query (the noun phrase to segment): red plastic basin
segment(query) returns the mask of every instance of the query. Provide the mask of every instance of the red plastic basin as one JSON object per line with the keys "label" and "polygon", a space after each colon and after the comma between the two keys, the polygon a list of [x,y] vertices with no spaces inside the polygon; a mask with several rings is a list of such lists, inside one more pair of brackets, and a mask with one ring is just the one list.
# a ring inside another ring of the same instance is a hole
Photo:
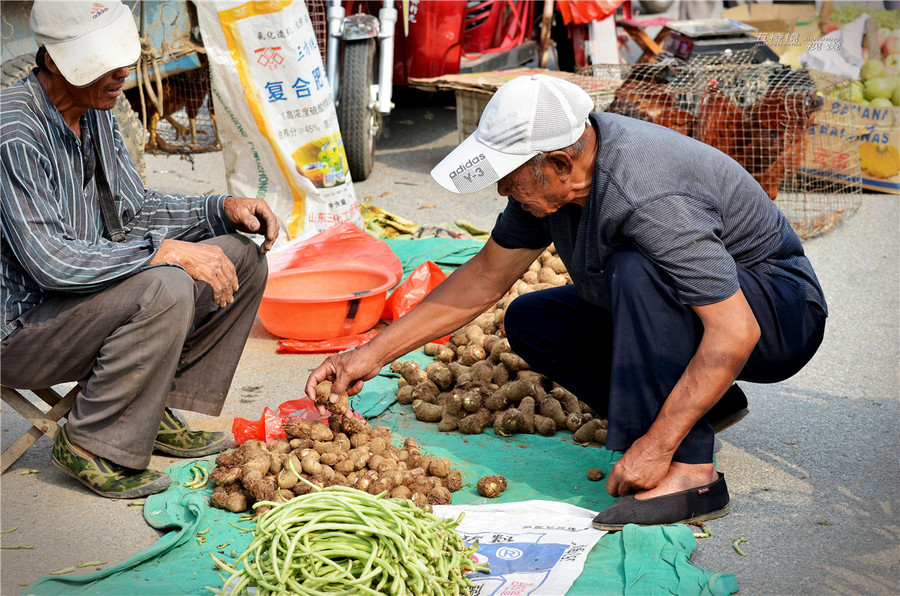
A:
{"label": "red plastic basin", "polygon": [[258,312],[262,323],[269,332],[278,337],[305,340],[322,340],[358,334],[370,330],[379,320],[384,307],[387,292],[395,283],[393,275],[384,270],[353,265],[338,265],[327,269],[296,269],[281,271],[270,275]]}

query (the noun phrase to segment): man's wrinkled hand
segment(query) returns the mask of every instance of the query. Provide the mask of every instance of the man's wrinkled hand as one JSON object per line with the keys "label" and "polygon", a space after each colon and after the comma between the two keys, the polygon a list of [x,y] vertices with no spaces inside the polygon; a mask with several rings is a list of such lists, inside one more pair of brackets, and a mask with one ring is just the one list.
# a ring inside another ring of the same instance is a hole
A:
{"label": "man's wrinkled hand", "polygon": [[606,487],[608,493],[614,497],[623,496],[641,490],[648,490],[657,487],[668,472],[672,459],[672,453],[668,453],[660,449],[645,435],[634,442],[613,467],[608,475]]}
{"label": "man's wrinkled hand", "polygon": [[171,263],[179,265],[194,279],[208,284],[212,290],[214,302],[221,308],[234,301],[233,295],[239,288],[237,276],[234,265],[219,246],[166,239],[160,245],[159,249],[149,264],[158,264]]}
{"label": "man's wrinkled hand", "polygon": [[[365,381],[375,377],[381,371],[381,364],[370,357],[369,351],[363,347],[330,356],[310,374],[306,384],[306,395],[315,402],[316,386],[323,381],[332,381],[330,401],[335,403],[341,394],[346,393],[351,396],[359,393],[362,389]],[[328,415],[328,411],[325,405],[320,404],[316,407],[321,415]]]}
{"label": "man's wrinkled hand", "polygon": [[268,252],[272,247],[279,233],[279,226],[275,214],[264,200],[245,197],[227,196],[224,203],[225,214],[235,229],[239,231],[263,235],[265,240],[259,249],[261,254]]}

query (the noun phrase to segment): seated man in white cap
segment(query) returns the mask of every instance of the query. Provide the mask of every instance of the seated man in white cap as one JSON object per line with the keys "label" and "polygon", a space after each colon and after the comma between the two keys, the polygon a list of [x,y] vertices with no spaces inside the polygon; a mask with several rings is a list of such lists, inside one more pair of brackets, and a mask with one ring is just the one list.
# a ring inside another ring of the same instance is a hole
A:
{"label": "seated man in white cap", "polygon": [[734,381],[778,382],[796,373],[814,354],[822,339],[827,310],[823,293],[796,234],[763,189],[739,164],[720,151],[667,128],[619,115],[592,112],[592,99],[578,86],[555,77],[537,75],[516,78],[502,87],[486,106],[477,130],[431,172],[436,181],[453,193],[470,193],[496,183],[499,194],[510,197],[484,248],[409,312],[361,348],[329,357],[307,380],[308,395],[321,380],[333,380],[332,392],[354,394],[388,362],[465,324],[497,301],[552,241],[574,284],[519,295],[507,308],[504,327],[511,346],[530,366],[575,394],[608,420],[607,448],[622,454],[608,474],[607,492],[622,497],[595,518],[594,527],[614,531],[629,523],[647,525],[702,521],[727,514],[729,497],[724,478],[713,465],[714,433],[741,419],[748,409],[745,397]]}
{"label": "seated man in white cap", "polygon": [[[261,200],[220,195],[185,196],[146,190],[125,148],[111,109],[121,94],[130,66],[140,57],[140,41],[132,14],[120,1],[34,1],[30,24],[39,47],[38,66],[30,75],[2,92],[0,147],[2,154],[2,384],[32,389],[78,380],[83,386],[53,446],[52,463],[102,496],[131,499],[163,490],[171,481],[167,475],[147,468],[154,449],[180,457],[197,457],[225,450],[231,441],[224,433],[189,430],[169,407],[216,415],[220,413],[268,277],[265,254],[277,237],[278,225],[271,209]],[[263,234],[261,247],[237,232]]]}

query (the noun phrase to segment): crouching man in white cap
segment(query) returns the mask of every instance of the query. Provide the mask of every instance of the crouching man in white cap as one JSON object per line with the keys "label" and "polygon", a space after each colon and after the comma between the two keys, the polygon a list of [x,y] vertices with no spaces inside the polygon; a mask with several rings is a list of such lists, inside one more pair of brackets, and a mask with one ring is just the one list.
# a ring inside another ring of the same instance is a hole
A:
{"label": "crouching man in white cap", "polygon": [[789,378],[810,360],[822,340],[827,310],[823,293],[799,240],[786,219],[750,174],[724,153],[665,127],[617,115],[592,112],[592,100],[579,86],[548,75],[518,77],[502,87],[486,106],[477,130],[431,172],[436,181],[452,193],[470,193],[494,184],[509,200],[484,248],[409,312],[361,348],[330,357],[308,378],[308,395],[321,380],[333,380],[333,391],[354,393],[386,363],[465,324],[497,301],[552,241],[574,284],[519,295],[506,310],[505,330],[511,346],[530,366],[571,391],[608,420],[607,448],[623,453],[608,475],[607,492],[622,497],[593,520],[597,529],[616,530],[629,523],[648,525],[708,520],[727,514],[729,497],[724,478],[713,466],[714,434],[747,414],[747,400],[734,380],[768,383]]}
{"label": "crouching man in white cap", "polygon": [[[30,389],[79,380],[83,386],[53,446],[53,463],[100,495],[113,498],[134,498],[163,490],[171,481],[167,475],[147,469],[154,448],[179,457],[197,457],[224,450],[231,442],[223,433],[190,431],[168,407],[215,415],[220,413],[268,276],[265,254],[277,237],[278,223],[265,201],[221,195],[189,196],[166,194],[145,188],[123,144],[117,124],[110,111],[121,94],[130,66],[140,58],[140,41],[132,14],[120,1],[34,1],[30,24],[39,47],[38,66],[29,76],[2,92],[0,147],[2,154],[2,384]],[[262,234],[265,239],[260,247],[237,231]]]}

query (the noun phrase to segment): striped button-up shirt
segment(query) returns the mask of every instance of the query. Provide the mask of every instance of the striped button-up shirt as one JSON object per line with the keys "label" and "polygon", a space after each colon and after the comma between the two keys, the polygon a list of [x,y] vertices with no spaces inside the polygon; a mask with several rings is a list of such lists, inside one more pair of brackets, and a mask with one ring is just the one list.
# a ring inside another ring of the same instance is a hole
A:
{"label": "striped button-up shirt", "polygon": [[[0,93],[0,160],[3,174],[0,194],[2,275],[2,336],[6,336],[16,328],[19,316],[56,294],[95,292],[146,268],[165,238],[195,241],[235,231],[224,213],[225,195],[183,196],[146,189],[125,148],[115,117],[108,111],[89,110],[81,119],[82,139],[69,128],[34,73]],[[100,159],[127,237],[123,242],[111,242],[103,221],[95,180],[94,159]]]}

